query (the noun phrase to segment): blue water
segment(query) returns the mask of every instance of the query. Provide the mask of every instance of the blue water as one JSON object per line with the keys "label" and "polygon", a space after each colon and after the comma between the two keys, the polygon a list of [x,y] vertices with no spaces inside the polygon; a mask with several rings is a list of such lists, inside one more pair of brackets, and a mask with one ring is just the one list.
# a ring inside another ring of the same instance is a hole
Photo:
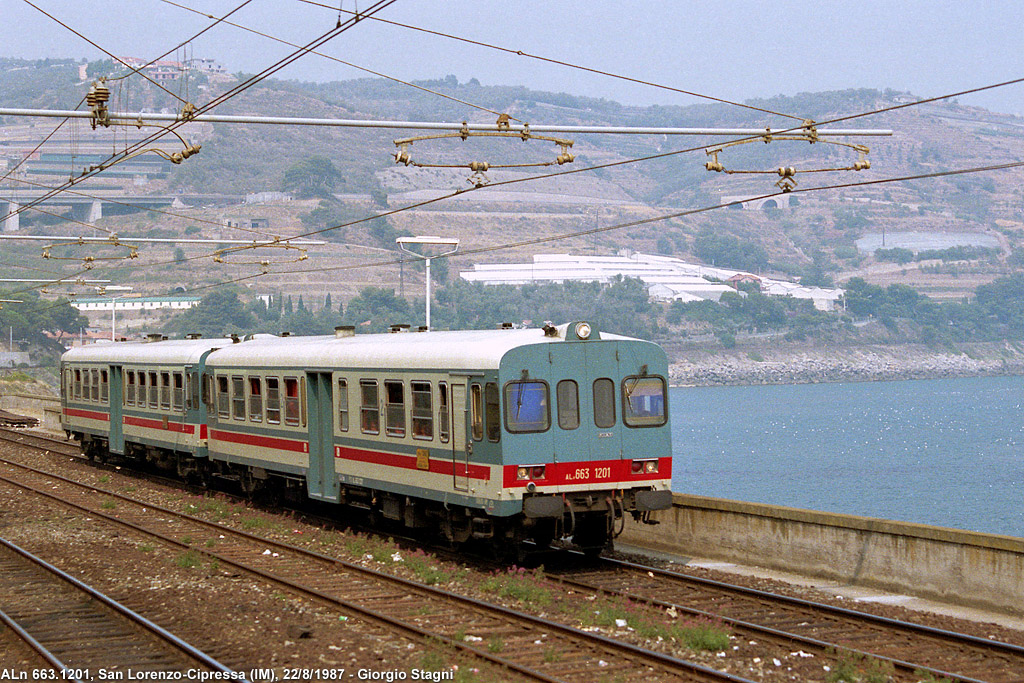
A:
{"label": "blue water", "polygon": [[983,378],[775,386],[672,388],[670,398],[674,456],[673,491],[707,496],[906,521],[1024,537],[1024,377]]}

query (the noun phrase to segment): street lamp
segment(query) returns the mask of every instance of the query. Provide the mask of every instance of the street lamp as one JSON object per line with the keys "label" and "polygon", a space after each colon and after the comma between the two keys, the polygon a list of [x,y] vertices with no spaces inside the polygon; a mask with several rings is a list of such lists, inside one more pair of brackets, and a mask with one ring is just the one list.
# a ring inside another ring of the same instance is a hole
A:
{"label": "street lamp", "polygon": [[99,288],[101,295],[109,292],[119,291],[124,293],[111,297],[111,342],[116,341],[116,303],[133,290],[132,286],[115,286]]}
{"label": "street lamp", "polygon": [[[425,321],[427,332],[431,326],[431,259],[451,255],[458,250],[460,242],[458,238],[444,238],[436,236],[416,236],[414,237],[398,237],[396,242],[402,251],[425,261],[426,283]],[[407,245],[422,245],[442,247],[449,250],[427,256],[412,251]]]}

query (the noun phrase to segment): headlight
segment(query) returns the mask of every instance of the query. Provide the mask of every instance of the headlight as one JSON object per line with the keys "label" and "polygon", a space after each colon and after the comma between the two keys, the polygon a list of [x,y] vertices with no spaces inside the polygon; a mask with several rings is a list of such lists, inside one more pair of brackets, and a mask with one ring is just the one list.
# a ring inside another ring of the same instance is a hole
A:
{"label": "headlight", "polygon": [[529,468],[525,467],[519,467],[517,471],[517,480],[525,480],[529,479]]}
{"label": "headlight", "polygon": [[534,465],[532,466],[519,466],[517,469],[517,479],[522,481],[543,479],[545,477],[546,469],[546,465]]}
{"label": "headlight", "polygon": [[579,339],[587,339],[590,337],[592,329],[588,323],[581,323],[583,322],[577,324],[575,328],[576,334]]}
{"label": "headlight", "polygon": [[658,473],[658,460],[634,460],[631,464],[631,470],[633,474],[638,474],[645,473],[643,474]]}

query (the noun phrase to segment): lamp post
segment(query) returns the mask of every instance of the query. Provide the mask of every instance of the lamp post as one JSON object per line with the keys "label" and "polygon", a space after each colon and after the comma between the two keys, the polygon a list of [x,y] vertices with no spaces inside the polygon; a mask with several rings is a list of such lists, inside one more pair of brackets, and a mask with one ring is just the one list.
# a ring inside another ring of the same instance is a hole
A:
{"label": "lamp post", "polygon": [[[444,238],[436,236],[416,236],[414,237],[398,237],[396,242],[402,251],[425,261],[426,286],[425,321],[427,332],[431,326],[431,259],[451,255],[458,250],[460,242],[458,238]],[[412,251],[408,245],[421,245],[447,248],[447,251],[427,256]]]}
{"label": "lamp post", "polygon": [[133,287],[129,286],[111,286],[100,288],[100,293],[103,294],[117,290],[125,293],[111,297],[111,342],[116,341],[116,303],[132,291]]}

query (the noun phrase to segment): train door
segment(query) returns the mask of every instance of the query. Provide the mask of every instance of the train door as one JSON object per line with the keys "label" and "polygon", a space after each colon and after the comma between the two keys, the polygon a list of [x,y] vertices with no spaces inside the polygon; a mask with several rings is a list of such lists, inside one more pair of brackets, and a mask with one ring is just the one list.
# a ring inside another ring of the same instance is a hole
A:
{"label": "train door", "polygon": [[108,449],[112,454],[124,455],[125,445],[123,427],[123,373],[122,366],[110,366],[108,399],[109,403],[109,436]]}
{"label": "train door", "polygon": [[451,409],[453,476],[453,485],[456,490],[463,491],[469,491],[469,459],[471,454],[472,446],[467,439],[467,421],[468,417],[466,383],[451,383]]}
{"label": "train door", "polygon": [[584,344],[586,360],[585,385],[580,387],[581,394],[586,393],[590,406],[589,415],[581,415],[581,424],[586,425],[593,437],[590,441],[591,447],[591,458],[598,461],[609,460],[617,460],[623,457],[623,448],[618,381],[619,377],[619,355],[617,344]]}
{"label": "train door", "polygon": [[308,414],[309,464],[307,472],[307,484],[309,496],[314,499],[332,502],[339,501],[339,484],[335,469],[335,455],[333,427],[334,422],[333,417],[334,410],[332,380],[332,375],[328,372],[307,372],[306,377]]}

